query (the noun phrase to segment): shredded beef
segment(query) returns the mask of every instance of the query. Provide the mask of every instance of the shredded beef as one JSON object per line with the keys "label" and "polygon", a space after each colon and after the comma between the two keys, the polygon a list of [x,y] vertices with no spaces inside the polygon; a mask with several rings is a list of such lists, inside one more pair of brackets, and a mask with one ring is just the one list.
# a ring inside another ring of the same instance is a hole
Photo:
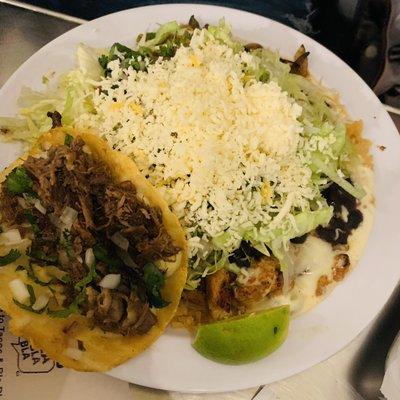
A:
{"label": "shredded beef", "polygon": [[[156,322],[156,316],[151,312],[143,284],[142,269],[146,263],[153,262],[161,259],[168,260],[179,252],[163,225],[161,209],[151,207],[138,198],[135,186],[129,181],[116,183],[107,165],[95,159],[90,153],[82,139],[78,137],[69,145],[52,146],[47,153],[47,157],[28,157],[23,165],[33,182],[33,191],[47,212],[43,214],[34,207],[33,202],[25,202],[8,193],[3,184],[0,194],[0,210],[2,221],[9,225],[17,225],[21,232],[28,222],[26,212],[35,223],[36,232],[33,236],[30,255],[33,260],[56,265],[67,273],[70,280],[65,286],[65,298],[63,306],[68,307],[77,296],[77,283],[90,274],[85,262],[85,250],[100,244],[112,260],[116,261],[118,250],[110,238],[117,232],[128,240],[128,255],[139,269],[135,271],[120,261],[113,266],[114,270],[110,271],[111,266],[98,260],[96,267],[97,275],[86,288],[86,300],[81,308],[94,324],[104,330],[129,335],[146,333]],[[59,225],[60,217],[67,206],[77,211],[78,215],[67,234],[68,238],[63,238]],[[111,272],[121,274],[121,284],[115,289],[105,289],[98,286],[103,276]]]}
{"label": "shredded beef", "polygon": [[147,333],[157,321],[156,317],[151,311],[148,304],[142,303],[134,292],[129,295],[103,288],[99,292],[90,287],[89,302],[89,308],[94,310],[93,317],[96,325],[106,331],[122,333],[123,335],[142,334]]}

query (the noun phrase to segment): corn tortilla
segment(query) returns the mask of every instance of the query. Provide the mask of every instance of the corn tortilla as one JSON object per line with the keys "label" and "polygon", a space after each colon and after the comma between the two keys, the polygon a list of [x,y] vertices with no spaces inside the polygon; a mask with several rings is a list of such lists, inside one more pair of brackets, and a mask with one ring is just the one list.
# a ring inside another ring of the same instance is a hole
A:
{"label": "corn tortilla", "polygon": [[[136,186],[138,196],[152,206],[158,207],[162,210],[163,223],[174,242],[182,250],[176,262],[179,264],[173,274],[167,277],[162,293],[163,298],[170,302],[169,306],[156,310],[157,322],[147,334],[132,336],[123,336],[119,334],[104,332],[99,328],[90,326],[88,320],[85,316],[74,314],[67,318],[52,318],[45,313],[37,314],[22,309],[14,303],[8,283],[12,280],[18,278],[32,285],[34,289],[40,291],[40,287],[27,279],[23,279],[16,269],[18,262],[0,268],[0,307],[10,316],[9,329],[16,335],[21,336],[28,340],[34,348],[39,348],[45,351],[49,357],[59,362],[66,367],[81,371],[106,371],[134,357],[146,349],[163,333],[176,311],[186,279],[187,271],[187,246],[185,236],[177,218],[169,209],[167,204],[157,194],[155,190],[140,173],[132,159],[118,152],[111,150],[103,140],[88,132],[78,132],[64,128],[56,128],[42,136],[30,151],[15,162],[0,174],[0,183],[4,181],[7,175],[17,166],[22,164],[29,155],[38,155],[52,145],[60,145],[64,143],[66,133],[75,136],[80,136],[89,148],[93,156],[107,164],[117,182],[129,180]],[[75,360],[66,355],[65,351],[71,347],[71,340],[82,340],[85,350],[79,360]],[[5,254],[5,250],[0,247],[0,255]]]}

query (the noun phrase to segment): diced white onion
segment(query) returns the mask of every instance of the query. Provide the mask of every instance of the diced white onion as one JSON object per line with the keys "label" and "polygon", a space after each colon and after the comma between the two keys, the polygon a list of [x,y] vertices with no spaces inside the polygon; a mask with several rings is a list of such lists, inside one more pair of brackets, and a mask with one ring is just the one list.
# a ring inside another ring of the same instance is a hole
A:
{"label": "diced white onion", "polygon": [[21,303],[23,303],[27,301],[30,297],[29,291],[28,290],[25,284],[22,280],[17,278],[9,282],[9,286],[13,296],[15,300],[16,300]]}
{"label": "diced white onion", "polygon": [[90,268],[94,265],[95,261],[95,258],[94,253],[92,248],[88,248],[85,253],[85,264]]}
{"label": "diced white onion", "polygon": [[127,250],[129,246],[129,241],[118,232],[117,232],[110,237],[111,241],[119,247],[124,250],[127,251]]}
{"label": "diced white onion", "polygon": [[68,348],[64,350],[63,354],[68,357],[72,359],[77,361],[80,360],[83,355],[83,352],[80,350],[76,348],[68,347]]}
{"label": "diced white onion", "polygon": [[121,280],[121,275],[119,274],[108,274],[106,275],[105,275],[101,281],[100,280],[99,286],[107,289],[113,289],[117,288]]}
{"label": "diced white onion", "polygon": [[32,307],[33,310],[37,311],[41,310],[46,307],[49,301],[49,296],[46,294],[41,294],[36,300]]}
{"label": "diced white onion", "polygon": [[72,226],[78,215],[78,212],[72,208],[68,206],[63,210],[63,211],[60,217],[60,220],[64,227],[64,228],[69,230]]}
{"label": "diced white onion", "polygon": [[5,245],[20,243],[22,240],[22,238],[18,229],[15,228],[7,231],[0,234],[0,243],[7,244]]}
{"label": "diced white onion", "polygon": [[28,206],[24,198],[20,197],[17,197],[17,200],[20,206],[24,209],[28,208]]}
{"label": "diced white onion", "polygon": [[35,208],[40,212],[45,215],[47,211],[46,210],[46,209],[41,203],[39,199],[35,199],[33,203]]}

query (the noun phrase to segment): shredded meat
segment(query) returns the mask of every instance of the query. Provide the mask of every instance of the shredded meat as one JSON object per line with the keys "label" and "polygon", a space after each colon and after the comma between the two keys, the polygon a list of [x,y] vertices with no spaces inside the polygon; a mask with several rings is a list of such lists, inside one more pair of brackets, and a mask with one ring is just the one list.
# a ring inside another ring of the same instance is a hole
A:
{"label": "shredded meat", "polygon": [[120,232],[129,242],[131,254],[138,265],[143,265],[147,262],[159,259],[167,259],[176,254],[178,250],[163,226],[161,213],[159,209],[147,206],[136,195],[136,189],[130,181],[115,183],[110,172],[105,164],[98,162],[84,151],[84,142],[78,138],[72,142],[71,148],[65,145],[51,148],[47,159],[29,157],[24,164],[34,181],[34,189],[42,200],[46,208],[57,216],[61,215],[66,205],[78,211],[79,217],[75,222],[73,228],[84,247],[93,247],[100,232],[109,238],[116,232]]}
{"label": "shredded meat", "polygon": [[117,332],[124,335],[141,334],[147,333],[157,321],[156,317],[151,311],[148,304],[145,304],[140,301],[136,294],[132,292],[129,296],[114,290],[101,288],[99,293],[91,287],[87,289],[89,308],[93,310],[93,317],[96,325],[106,331]]}
{"label": "shredded meat", "polygon": [[[121,260],[113,266],[119,271],[107,270],[110,266],[98,260],[96,266],[97,276],[90,278],[90,284],[86,288],[87,300],[80,306],[84,313],[92,320],[93,324],[106,331],[116,332],[126,335],[143,334],[150,330],[157,320],[150,307],[143,281],[143,268],[147,263],[159,260],[169,260],[181,250],[176,247],[164,226],[160,209],[145,204],[137,195],[136,188],[130,181],[116,182],[108,166],[93,157],[82,139],[78,137],[69,145],[52,146],[47,153],[47,157],[28,157],[23,166],[33,183],[32,191],[46,210],[44,215],[34,205],[34,201],[25,201],[22,196],[10,194],[3,184],[0,193],[0,213],[2,222],[10,226],[16,226],[22,234],[27,225],[34,224],[34,234],[27,232],[32,240],[29,257],[37,262],[56,265],[68,274],[70,281],[64,285],[64,307],[68,307],[76,298],[78,291],[76,284],[89,275],[90,270],[85,263],[85,251],[100,244],[111,261],[116,261],[119,250],[111,239],[117,233],[128,241],[127,255],[134,261],[137,271],[127,266]],[[68,206],[79,213],[70,230],[65,231],[60,230],[60,217]],[[121,282],[116,289],[102,289],[98,285],[102,277],[111,272],[121,274]],[[58,114],[50,115],[54,123],[58,123]]]}
{"label": "shredded meat", "polygon": [[7,194],[5,190],[0,193],[0,212],[3,222],[9,225],[20,224],[26,219],[23,213],[23,209],[20,208],[16,197],[12,197]]}

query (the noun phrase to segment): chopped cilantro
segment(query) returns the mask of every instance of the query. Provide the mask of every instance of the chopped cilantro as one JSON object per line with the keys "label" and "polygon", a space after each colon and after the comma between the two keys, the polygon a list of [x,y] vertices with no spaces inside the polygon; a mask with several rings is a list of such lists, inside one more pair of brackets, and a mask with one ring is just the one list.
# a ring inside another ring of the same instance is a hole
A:
{"label": "chopped cilantro", "polygon": [[146,288],[146,292],[149,300],[149,304],[154,307],[158,308],[162,308],[168,305],[170,303],[164,300],[163,300],[160,292],[165,283],[165,277],[163,273],[152,263],[147,263],[144,267],[144,281]]}
{"label": "chopped cilantro", "polygon": [[47,314],[51,317],[56,318],[66,318],[70,316],[71,314],[80,313],[80,309],[79,307],[86,299],[86,295],[84,291],[83,291],[78,294],[74,300],[68,307],[64,309],[54,310],[47,310]]}
{"label": "chopped cilantro", "polygon": [[73,136],[67,133],[64,140],[64,144],[69,147],[70,147],[72,143],[74,138],[73,137]]}
{"label": "chopped cilantro", "polygon": [[6,187],[9,193],[14,195],[18,194],[27,193],[32,193],[33,183],[32,179],[28,175],[26,169],[22,167],[15,167],[6,178]]}
{"label": "chopped cilantro", "polygon": [[34,216],[29,210],[25,210],[24,213],[26,218],[30,224],[34,233],[36,234],[40,232],[40,229],[37,221],[37,217]]}
{"label": "chopped cilantro", "polygon": [[67,274],[66,274],[60,278],[60,282],[61,281],[66,284],[70,283],[71,281],[71,279],[69,275]]}
{"label": "chopped cilantro", "polygon": [[37,247],[32,247],[28,255],[33,259],[36,260],[44,262],[47,264],[53,264],[57,263],[58,258],[57,255],[51,254],[47,255],[43,250]]}
{"label": "chopped cilantro", "polygon": [[20,265],[16,268],[16,272],[17,271],[25,270],[27,272],[27,276],[34,282],[39,285],[44,286],[48,286],[52,284],[56,283],[56,279],[51,279],[48,281],[43,281],[38,278],[34,272],[32,264],[27,265],[29,266],[24,266]]}
{"label": "chopped cilantro", "polygon": [[69,258],[71,259],[73,256],[73,249],[72,236],[70,231],[66,229],[65,229],[62,234],[62,236],[60,240],[60,243],[65,249]]}
{"label": "chopped cilantro", "polygon": [[28,311],[38,314],[39,314],[43,313],[46,308],[46,307],[43,308],[39,310],[35,310],[31,307],[33,306],[26,305],[17,301],[18,300],[13,299],[13,301],[16,305],[25,310]]}
{"label": "chopped cilantro", "polygon": [[98,58],[98,61],[101,67],[105,70],[107,70],[107,67],[109,60],[107,55],[104,54],[102,55]]}
{"label": "chopped cilantro", "polygon": [[5,266],[12,263],[18,259],[21,255],[20,251],[19,251],[15,249],[11,249],[7,255],[0,257],[0,266]]}
{"label": "chopped cilantro", "polygon": [[93,251],[96,259],[103,262],[108,266],[109,266],[111,270],[115,270],[121,267],[121,261],[118,259],[110,256],[105,248],[98,244],[97,244],[93,246]]}
{"label": "chopped cilantro", "polygon": [[89,283],[91,283],[94,278],[97,277],[96,266],[95,262],[90,269],[88,274],[78,282],[76,283],[74,287],[76,290],[80,290],[85,288]]}
{"label": "chopped cilantro", "polygon": [[177,48],[177,47],[174,43],[170,42],[160,46],[159,49],[160,55],[164,58],[171,58],[175,55]]}
{"label": "chopped cilantro", "polygon": [[28,284],[27,287],[30,297],[30,306],[34,306],[32,305],[36,302],[36,298],[33,287],[32,286]]}

